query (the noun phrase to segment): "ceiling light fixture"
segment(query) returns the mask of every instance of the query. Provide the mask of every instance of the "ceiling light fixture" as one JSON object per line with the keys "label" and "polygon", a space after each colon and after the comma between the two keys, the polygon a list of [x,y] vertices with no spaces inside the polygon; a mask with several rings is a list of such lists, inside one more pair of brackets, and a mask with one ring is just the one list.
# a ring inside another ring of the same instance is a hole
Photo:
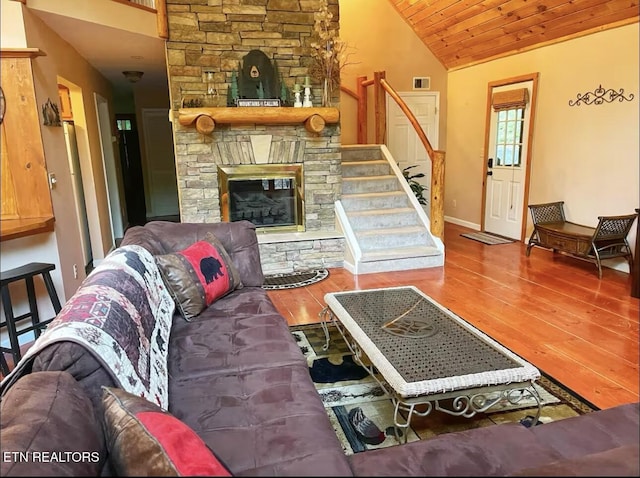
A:
{"label": "ceiling light fixture", "polygon": [[144,73],[145,72],[139,71],[123,71],[122,73],[129,82],[134,83],[139,82],[142,77]]}

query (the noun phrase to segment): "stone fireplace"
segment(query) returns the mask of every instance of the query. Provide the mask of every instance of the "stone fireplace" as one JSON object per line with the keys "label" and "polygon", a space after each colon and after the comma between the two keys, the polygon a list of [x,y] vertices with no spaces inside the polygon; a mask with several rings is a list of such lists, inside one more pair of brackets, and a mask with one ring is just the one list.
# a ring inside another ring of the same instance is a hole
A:
{"label": "stone fireplace", "polygon": [[[256,224],[264,272],[269,273],[327,267],[342,267],[345,241],[336,230],[335,201],[340,197],[342,185],[339,123],[328,124],[319,132],[309,132],[303,123],[284,124],[247,121],[240,124],[216,124],[212,132],[204,134],[189,126],[183,126],[177,121],[178,113],[187,100],[199,99],[204,107],[226,107],[226,98],[234,73],[247,52],[258,48],[277,64],[284,84],[291,90],[294,84],[302,84],[309,74],[310,44],[317,2],[300,0],[167,0],[169,31],[167,53],[180,210],[182,222],[214,222],[245,219]],[[320,106],[321,86],[318,82],[312,89],[314,106]],[[339,18],[338,0],[328,0],[336,22]],[[278,169],[288,172],[276,178],[271,172]],[[290,211],[296,216],[291,222],[286,218]],[[297,170],[294,176],[288,176],[290,170]]]}

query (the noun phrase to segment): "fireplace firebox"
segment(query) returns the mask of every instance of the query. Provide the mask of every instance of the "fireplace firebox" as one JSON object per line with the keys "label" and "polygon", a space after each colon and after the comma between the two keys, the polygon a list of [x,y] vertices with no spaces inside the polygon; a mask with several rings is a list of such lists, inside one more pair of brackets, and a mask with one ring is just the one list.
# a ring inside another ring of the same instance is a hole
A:
{"label": "fireplace firebox", "polygon": [[284,232],[291,231],[304,232],[304,203],[303,164],[269,164],[261,165],[251,164],[247,165],[218,166],[218,180],[220,192],[220,203],[222,220],[228,222],[247,220],[255,224],[258,229],[264,232]]}

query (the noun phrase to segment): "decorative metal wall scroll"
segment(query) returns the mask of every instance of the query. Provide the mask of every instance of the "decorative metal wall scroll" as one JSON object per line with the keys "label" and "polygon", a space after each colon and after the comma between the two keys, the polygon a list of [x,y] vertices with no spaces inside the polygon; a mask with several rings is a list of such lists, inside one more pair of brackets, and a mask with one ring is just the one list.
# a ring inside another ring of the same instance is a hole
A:
{"label": "decorative metal wall scroll", "polygon": [[577,100],[569,100],[569,106],[579,106],[582,104],[589,105],[594,104],[599,105],[605,103],[611,103],[616,100],[620,102],[627,101],[632,101],[635,95],[631,94],[627,96],[624,95],[624,89],[620,88],[618,92],[612,89],[604,89],[601,85],[592,92],[588,92],[583,94],[577,93]]}

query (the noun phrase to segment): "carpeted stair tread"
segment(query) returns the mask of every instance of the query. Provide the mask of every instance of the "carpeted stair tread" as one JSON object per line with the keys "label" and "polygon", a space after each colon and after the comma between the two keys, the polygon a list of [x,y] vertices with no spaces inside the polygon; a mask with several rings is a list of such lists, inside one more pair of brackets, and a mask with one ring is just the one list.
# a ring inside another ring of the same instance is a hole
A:
{"label": "carpeted stair tread", "polygon": [[415,208],[405,207],[399,208],[393,207],[392,208],[382,209],[359,210],[347,213],[348,217],[363,216],[372,216],[390,214],[401,214],[415,212]]}
{"label": "carpeted stair tread", "polygon": [[343,161],[341,162],[343,166],[360,166],[364,164],[373,164],[388,165],[388,161],[387,161],[383,159],[373,159],[369,160],[349,161]]}
{"label": "carpeted stair tread", "polygon": [[391,207],[404,207],[410,204],[406,193],[401,190],[392,190],[394,191],[361,193],[343,193],[341,201],[348,214],[357,211],[373,210]]}
{"label": "carpeted stair tread", "polygon": [[343,199],[345,198],[364,199],[368,199],[380,197],[384,198],[385,197],[406,197],[406,193],[402,190],[396,190],[394,191],[373,192],[359,193],[351,193],[343,194]]}
{"label": "carpeted stair tread", "polygon": [[348,201],[351,199],[358,201],[361,200],[377,200],[379,199],[385,202],[394,199],[405,199],[408,194],[401,190],[395,190],[391,191],[370,192],[362,193],[342,193],[342,202]]}
{"label": "carpeted stair tread", "polygon": [[341,147],[342,159],[344,161],[362,161],[383,159],[379,145],[368,146],[356,145],[345,145]]}
{"label": "carpeted stair tread", "polygon": [[375,175],[363,177],[348,177],[343,179],[343,181],[351,182],[366,181],[387,180],[391,179],[395,180],[397,179],[395,175],[389,175]]}
{"label": "carpeted stair tread", "polygon": [[442,248],[429,231],[427,223],[423,222],[422,211],[414,203],[412,193],[403,187],[405,182],[394,166],[395,161],[387,150],[378,145],[342,146],[342,167],[343,175],[341,205],[345,215],[340,220],[350,232],[348,240],[355,241],[354,251],[360,252],[345,262],[356,273],[380,272],[442,266],[444,261]]}
{"label": "carpeted stair tread", "polygon": [[372,160],[370,161],[354,161],[342,162],[342,174],[343,178],[365,178],[388,174],[390,170],[389,167],[389,163],[385,160]]}
{"label": "carpeted stair tread", "polygon": [[420,226],[401,226],[399,227],[384,228],[366,229],[360,230],[356,232],[356,235],[360,237],[372,236],[381,235],[392,235],[413,234],[423,232],[425,232],[425,228]]}
{"label": "carpeted stair tread", "polygon": [[398,227],[382,227],[371,229],[362,229],[354,231],[362,252],[377,250],[388,250],[397,248],[417,246],[432,245],[428,232],[424,226],[400,226]]}
{"label": "carpeted stair tread", "polygon": [[395,175],[372,175],[374,176],[354,177],[344,177],[342,181],[342,190],[343,194],[358,193],[364,193],[382,191],[395,191],[400,190],[400,183]]}
{"label": "carpeted stair tread", "polygon": [[378,261],[398,259],[417,258],[427,256],[435,256],[440,255],[440,251],[435,246],[411,246],[409,247],[400,247],[396,248],[365,251],[362,251],[361,262],[374,262]]}
{"label": "carpeted stair tread", "polygon": [[346,213],[354,231],[378,228],[385,228],[405,226],[409,224],[415,224],[419,221],[417,211],[412,208],[396,208],[391,207],[382,209],[371,209],[351,211]]}

